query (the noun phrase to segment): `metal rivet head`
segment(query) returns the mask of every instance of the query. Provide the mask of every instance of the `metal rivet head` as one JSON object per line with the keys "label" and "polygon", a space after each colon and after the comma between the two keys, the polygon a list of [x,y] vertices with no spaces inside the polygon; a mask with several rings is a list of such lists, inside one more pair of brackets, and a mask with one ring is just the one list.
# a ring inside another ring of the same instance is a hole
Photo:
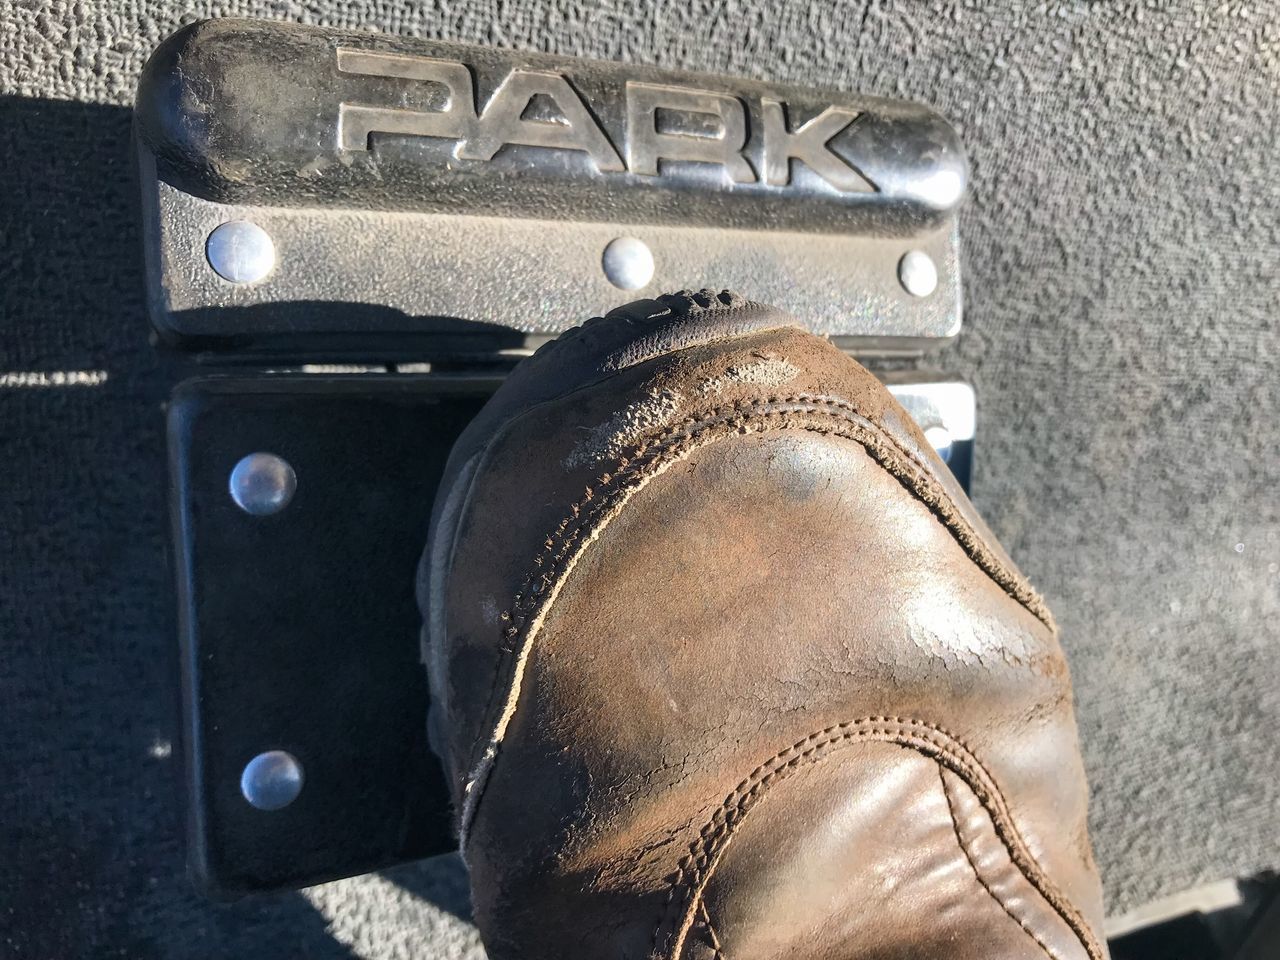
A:
{"label": "metal rivet head", "polygon": [[635,290],[646,286],[653,278],[655,265],[652,253],[647,245],[641,240],[629,237],[613,239],[605,248],[602,260],[603,270],[608,280],[615,286],[624,290]]}
{"label": "metal rivet head", "polygon": [[943,462],[949,462],[952,453],[953,439],[952,435],[948,429],[942,426],[931,426],[924,431],[925,437]]}
{"label": "metal rivet head", "polygon": [[220,277],[233,283],[244,284],[256,282],[266,277],[274,268],[276,256],[275,248],[271,237],[259,226],[245,219],[221,224],[210,233],[206,243],[206,254],[209,264]]}
{"label": "metal rivet head", "polygon": [[282,458],[272,453],[258,452],[246,456],[237,463],[231,473],[229,483],[230,494],[235,503],[246,512],[255,516],[264,516],[276,513],[285,508],[294,496],[297,484],[296,474],[291,465]]}
{"label": "metal rivet head", "polygon": [[922,251],[914,250],[905,254],[901,259],[898,266],[898,274],[901,285],[911,295],[917,297],[925,297],[933,293],[937,286],[938,280],[937,268],[931,258]]}
{"label": "metal rivet head", "polygon": [[283,750],[272,750],[257,755],[245,767],[240,780],[241,792],[247,802],[257,809],[268,811],[280,810],[293,802],[299,795],[303,786],[304,778],[302,766],[294,756]]}

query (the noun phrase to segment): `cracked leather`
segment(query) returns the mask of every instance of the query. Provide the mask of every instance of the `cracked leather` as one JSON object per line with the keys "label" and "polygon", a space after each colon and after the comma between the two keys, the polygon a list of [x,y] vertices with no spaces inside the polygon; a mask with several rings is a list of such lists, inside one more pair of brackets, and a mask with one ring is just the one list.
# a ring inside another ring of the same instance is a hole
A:
{"label": "cracked leather", "polygon": [[1100,889],[1086,828],[1087,787],[1079,754],[1068,669],[1048,610],[991,536],[907,415],[867,370],[769,307],[706,292],[643,301],[577,328],[524,363],[458,444],[443,486],[420,579],[426,661],[433,690],[432,739],[449,772],[480,930],[491,958],[888,958],[1105,958]]}

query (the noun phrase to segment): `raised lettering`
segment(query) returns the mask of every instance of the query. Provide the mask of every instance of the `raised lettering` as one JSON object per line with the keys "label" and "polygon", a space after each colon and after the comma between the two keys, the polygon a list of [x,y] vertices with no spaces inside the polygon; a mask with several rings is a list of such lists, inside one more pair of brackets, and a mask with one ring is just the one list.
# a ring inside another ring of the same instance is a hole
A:
{"label": "raised lettering", "polygon": [[[424,81],[440,88],[425,106],[411,109],[342,102],[339,106],[338,141],[344,151],[368,151],[371,133],[435,137],[458,141],[453,152],[462,160],[489,161],[507,144],[586,152],[600,172],[630,172],[644,176],[659,176],[663,160],[721,165],[734,183],[755,183],[757,175],[743,152],[748,138],[746,105],[738,97],[722,92],[629,80],[626,84],[626,165],[580,94],[560,72],[515,68],[504,78],[480,113],[476,113],[474,79],[467,65],[452,61],[339,47],[336,62],[341,73],[373,77]],[[832,106],[791,130],[787,106],[781,100],[761,99],[762,180],[773,187],[791,184],[791,161],[800,161],[840,192],[876,192],[877,186],[851,163],[831,149],[830,142],[859,118],[860,111]],[[553,101],[559,117],[526,116],[536,98]]]}
{"label": "raised lettering", "polygon": [[[632,173],[648,176],[658,176],[660,160],[690,161],[723,165],[733,181],[741,183],[754,182],[757,177],[741,151],[746,142],[747,132],[745,112],[742,102],[734,96],[712,91],[628,81],[626,85],[627,105],[627,163]],[[658,110],[676,111],[713,116],[718,120],[719,132],[710,136],[685,133],[658,132]]]}
{"label": "raised lettering", "polygon": [[859,112],[831,106],[793,131],[788,130],[785,104],[765,97],[762,101],[762,119],[764,146],[764,181],[770,185],[783,186],[790,184],[790,161],[797,158],[839,190],[847,192],[874,192],[877,188],[872,182],[829,148],[828,143],[858,118]]}
{"label": "raised lettering", "polygon": [[[578,95],[563,76],[553,71],[512,70],[494,93],[482,113],[474,136],[468,138],[457,150],[457,157],[488,161],[507,143],[587,152],[601,172],[619,172],[625,169],[620,158]],[[547,96],[556,102],[567,123],[523,118],[523,114],[534,96]]]}
{"label": "raised lettering", "polygon": [[375,132],[459,139],[471,134],[476,121],[472,75],[465,65],[451,61],[339,48],[337,52],[338,69],[344,73],[434,82],[446,88],[448,98],[441,109],[431,111],[411,110],[343,103],[339,107],[338,137],[340,146],[345,150],[364,151],[369,149],[369,135]]}

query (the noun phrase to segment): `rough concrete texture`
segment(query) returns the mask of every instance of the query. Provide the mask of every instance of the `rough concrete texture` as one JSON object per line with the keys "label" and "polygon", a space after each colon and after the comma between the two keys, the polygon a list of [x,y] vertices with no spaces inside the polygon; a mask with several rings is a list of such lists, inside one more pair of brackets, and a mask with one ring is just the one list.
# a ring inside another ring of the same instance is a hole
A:
{"label": "rough concrete texture", "polygon": [[257,15],[693,68],[914,97],[935,104],[957,124],[973,158],[973,196],[963,220],[968,328],[944,364],[974,381],[980,402],[976,500],[998,534],[1052,601],[1073,663],[1093,800],[1094,837],[1113,913],[1195,883],[1280,866],[1280,374],[1280,176],[1280,5],[1198,2],[1020,5],[679,0],[652,4],[518,0],[141,3],[122,0],[0,1],[0,372],[104,371],[106,375],[0,379],[0,500],[4,505],[0,619],[0,812],[8,867],[0,884],[0,952],[19,957],[457,957],[478,955],[456,860],[428,863],[307,891],[228,906],[203,903],[183,881],[175,771],[173,630],[164,560],[162,382],[147,344],[126,108],[147,51],[182,21],[214,14]]}

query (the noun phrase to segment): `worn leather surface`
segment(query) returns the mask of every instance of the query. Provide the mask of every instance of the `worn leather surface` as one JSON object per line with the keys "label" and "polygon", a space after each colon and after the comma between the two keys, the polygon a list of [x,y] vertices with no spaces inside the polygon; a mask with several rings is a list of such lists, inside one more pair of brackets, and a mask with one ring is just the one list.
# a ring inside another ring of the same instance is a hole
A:
{"label": "worn leather surface", "polygon": [[491,958],[512,957],[1103,957],[1101,896],[1086,829],[1087,788],[1079,754],[1067,666],[1045,605],[984,529],[912,423],[872,376],[837,350],[765,308],[731,298],[700,295],[643,302],[541,352],[539,389],[513,379],[492,402],[508,416],[482,417],[459,442],[423,570],[437,741],[451,775],[478,923]]}

